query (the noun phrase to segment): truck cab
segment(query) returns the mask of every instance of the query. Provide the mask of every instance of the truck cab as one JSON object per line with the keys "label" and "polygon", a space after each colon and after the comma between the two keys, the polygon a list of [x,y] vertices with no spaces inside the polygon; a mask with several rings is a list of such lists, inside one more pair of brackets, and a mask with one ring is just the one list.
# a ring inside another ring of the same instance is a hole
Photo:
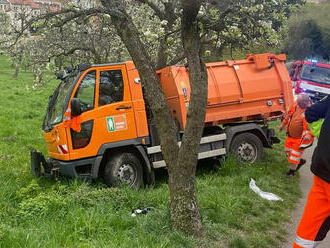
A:
{"label": "truck cab", "polygon": [[317,101],[321,99],[326,95],[330,94],[330,65],[328,64],[320,63],[315,60],[306,61],[297,61],[291,64],[291,66],[289,69],[290,77],[293,82],[296,94],[305,93],[309,95],[312,101]]}
{"label": "truck cab", "polygon": [[57,168],[66,174],[73,177],[90,177],[96,170],[95,163],[100,164],[105,150],[109,147],[124,146],[147,144],[149,139],[146,114],[140,81],[138,74],[132,62],[125,63],[82,66],[70,70],[60,77],[62,81],[49,99],[49,103],[42,127],[49,156],[52,163],[52,169]]}

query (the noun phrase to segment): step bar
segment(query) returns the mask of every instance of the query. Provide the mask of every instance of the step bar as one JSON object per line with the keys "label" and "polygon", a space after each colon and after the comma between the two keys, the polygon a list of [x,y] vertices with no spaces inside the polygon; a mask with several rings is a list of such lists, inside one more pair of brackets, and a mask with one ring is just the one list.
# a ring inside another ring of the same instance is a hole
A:
{"label": "step bar", "polygon": [[[204,152],[199,153],[198,155],[198,159],[202,159],[207,158],[214,157],[227,154],[226,153],[226,149],[225,148],[221,148],[221,149],[212,150]],[[201,140],[200,144],[204,144],[225,140],[227,138],[225,133],[222,134],[214,135],[201,138]],[[147,152],[150,156],[150,154],[160,153],[161,151],[161,146],[153,146],[155,147],[151,147],[147,148]],[[164,160],[160,160],[162,161],[158,161],[151,163],[153,164],[153,168],[159,168],[166,167],[166,164]],[[178,145],[181,146],[181,142],[178,142]]]}

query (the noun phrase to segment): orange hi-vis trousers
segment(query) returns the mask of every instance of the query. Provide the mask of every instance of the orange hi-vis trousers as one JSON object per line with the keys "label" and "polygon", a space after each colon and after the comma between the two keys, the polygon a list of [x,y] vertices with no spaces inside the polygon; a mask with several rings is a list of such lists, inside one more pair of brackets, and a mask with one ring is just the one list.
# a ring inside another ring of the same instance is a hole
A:
{"label": "orange hi-vis trousers", "polygon": [[314,176],[314,182],[309,194],[303,215],[297,230],[297,237],[294,243],[293,248],[312,248],[317,246],[326,236],[330,228],[330,183],[327,182],[316,176]]}
{"label": "orange hi-vis trousers", "polygon": [[[305,149],[301,149],[300,151],[299,147],[301,143],[301,139],[294,138],[287,136],[284,146],[284,150],[288,159],[288,162],[290,163],[290,170],[291,169],[295,171],[299,163]],[[291,168],[291,167],[295,167],[293,168]]]}

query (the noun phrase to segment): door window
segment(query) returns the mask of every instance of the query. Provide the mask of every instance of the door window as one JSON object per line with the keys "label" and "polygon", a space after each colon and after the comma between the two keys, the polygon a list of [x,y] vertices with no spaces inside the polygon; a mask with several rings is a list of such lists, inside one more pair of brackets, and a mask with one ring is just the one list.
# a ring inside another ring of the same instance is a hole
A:
{"label": "door window", "polygon": [[70,131],[71,133],[72,143],[73,149],[78,149],[86,147],[90,142],[91,136],[92,136],[94,120],[90,120],[83,123],[81,123],[81,131],[79,132],[77,132],[71,129]]}
{"label": "door window", "polygon": [[111,70],[107,71],[101,71],[100,74],[99,98],[98,106],[102,106],[116,102],[119,102],[123,100],[123,81],[122,74],[121,70]]}
{"label": "door window", "polygon": [[94,100],[95,90],[96,72],[94,71],[90,71],[85,75],[78,88],[74,97],[79,99],[82,111],[83,112],[85,112],[94,108]]}

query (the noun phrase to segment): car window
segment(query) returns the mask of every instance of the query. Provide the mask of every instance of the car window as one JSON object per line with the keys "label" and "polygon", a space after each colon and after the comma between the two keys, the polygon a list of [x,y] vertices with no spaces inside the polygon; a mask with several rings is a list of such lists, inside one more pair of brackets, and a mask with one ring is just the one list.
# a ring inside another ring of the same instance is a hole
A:
{"label": "car window", "polygon": [[99,106],[103,106],[109,104],[122,101],[123,99],[123,81],[122,74],[121,70],[110,70],[106,71],[101,71],[100,74],[99,98],[99,103],[98,101]]}
{"label": "car window", "polygon": [[94,108],[94,100],[95,90],[96,72],[94,71],[89,71],[84,77],[80,83],[75,95],[75,98],[78,98],[81,105],[82,112],[85,112]]}

